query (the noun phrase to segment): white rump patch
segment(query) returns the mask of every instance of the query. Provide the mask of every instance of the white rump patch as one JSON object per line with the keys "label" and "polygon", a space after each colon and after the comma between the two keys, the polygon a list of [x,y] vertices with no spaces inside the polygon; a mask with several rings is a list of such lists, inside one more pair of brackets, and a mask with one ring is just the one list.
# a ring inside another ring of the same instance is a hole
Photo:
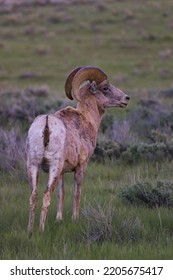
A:
{"label": "white rump patch", "polygon": [[29,130],[28,134],[29,152],[29,156],[32,161],[35,161],[36,164],[40,164],[42,162],[43,158],[46,158],[51,164],[60,160],[62,160],[62,156],[63,154],[66,135],[66,129],[64,124],[61,120],[56,117],[52,115],[49,115],[48,118],[49,138],[49,142],[46,148],[44,146],[44,131],[46,123],[46,115],[42,115],[42,116],[37,117],[32,124]]}

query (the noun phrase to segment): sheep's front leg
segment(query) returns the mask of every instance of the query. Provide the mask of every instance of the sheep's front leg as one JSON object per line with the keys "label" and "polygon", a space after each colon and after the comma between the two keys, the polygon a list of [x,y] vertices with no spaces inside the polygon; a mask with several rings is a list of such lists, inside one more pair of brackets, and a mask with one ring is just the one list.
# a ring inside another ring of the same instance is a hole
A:
{"label": "sheep's front leg", "polygon": [[84,173],[86,169],[86,164],[81,166],[80,166],[76,168],[74,178],[74,189],[73,206],[73,212],[72,219],[76,220],[77,219],[79,218],[79,211],[80,203],[81,187],[84,175]]}
{"label": "sheep's front leg", "polygon": [[62,215],[63,205],[65,193],[64,190],[64,175],[61,175],[60,179],[59,177],[58,186],[58,204],[57,211],[56,220],[61,221],[62,219]]}
{"label": "sheep's front leg", "polygon": [[29,202],[30,204],[30,210],[28,226],[28,232],[30,238],[32,236],[33,226],[35,217],[36,203],[37,205],[38,195],[37,187],[38,175],[38,166],[28,164],[28,175],[29,181],[31,188],[31,193]]}

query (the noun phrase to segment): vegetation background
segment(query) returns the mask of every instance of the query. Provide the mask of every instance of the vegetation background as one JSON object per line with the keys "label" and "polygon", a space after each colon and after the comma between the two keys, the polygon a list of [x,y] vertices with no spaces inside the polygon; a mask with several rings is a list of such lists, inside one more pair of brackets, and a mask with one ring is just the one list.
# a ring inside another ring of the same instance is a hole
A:
{"label": "vegetation background", "polygon": [[[173,171],[173,99],[173,21],[172,14],[173,4],[172,0],[148,0],[144,1],[134,0],[118,0],[58,1],[44,0],[22,1],[2,0],[0,6],[0,169],[0,259],[173,259]],[[112,83],[130,95],[131,101],[127,109],[111,109],[107,111],[100,128],[96,150],[87,170],[82,190],[81,217],[79,222],[71,221],[73,178],[72,174],[66,175],[66,194],[63,223],[55,224],[56,202],[56,192],[49,210],[45,233],[40,235],[38,227],[42,193],[46,186],[46,174],[41,174],[39,182],[39,199],[33,237],[29,239],[26,232],[29,212],[29,190],[26,173],[24,145],[28,128],[37,114],[48,112],[52,112],[67,105],[75,106],[75,102],[66,99],[64,93],[64,82],[69,72],[78,65],[94,65],[104,70]]]}

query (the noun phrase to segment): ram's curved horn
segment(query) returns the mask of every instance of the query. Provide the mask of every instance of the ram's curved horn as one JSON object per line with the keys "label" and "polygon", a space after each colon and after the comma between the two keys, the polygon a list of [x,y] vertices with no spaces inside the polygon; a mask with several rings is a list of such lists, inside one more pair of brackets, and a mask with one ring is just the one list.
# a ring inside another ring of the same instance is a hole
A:
{"label": "ram's curved horn", "polygon": [[97,85],[101,83],[102,81],[107,80],[107,75],[100,69],[96,67],[88,66],[83,66],[80,70],[76,71],[76,73],[72,81],[72,86],[73,94],[75,99],[80,102],[81,99],[79,95],[79,89],[81,84],[85,81],[89,80],[90,82],[94,81],[98,84]]}
{"label": "ram's curved horn", "polygon": [[82,66],[80,67],[78,67],[73,70],[69,75],[66,80],[65,85],[65,92],[68,98],[72,100],[73,100],[72,91],[72,82],[74,77],[78,71],[82,68],[83,68]]}

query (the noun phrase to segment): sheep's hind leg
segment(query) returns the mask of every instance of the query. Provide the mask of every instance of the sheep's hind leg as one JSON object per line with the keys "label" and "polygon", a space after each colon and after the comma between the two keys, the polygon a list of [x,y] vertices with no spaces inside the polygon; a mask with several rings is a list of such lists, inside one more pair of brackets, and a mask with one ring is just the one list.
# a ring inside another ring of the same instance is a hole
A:
{"label": "sheep's hind leg", "polygon": [[28,168],[28,176],[31,188],[30,203],[30,210],[28,226],[28,232],[30,238],[32,236],[33,226],[35,217],[36,203],[37,205],[38,195],[37,187],[38,177],[38,166],[33,165]]}
{"label": "sheep's hind leg", "polygon": [[[41,211],[40,220],[40,231],[43,232],[45,228],[46,216],[47,216],[48,208],[51,202],[52,194],[54,190],[61,173],[62,172],[58,172],[55,166],[51,167],[50,166],[49,173],[49,178],[48,185],[43,195],[42,207]],[[55,171],[56,169],[56,173],[55,175]]]}
{"label": "sheep's hind leg", "polygon": [[60,179],[59,177],[58,186],[58,198],[57,196],[58,200],[57,198],[58,202],[57,211],[56,220],[58,221],[62,221],[62,215],[63,205],[65,193],[64,190],[64,175],[61,175]]}

